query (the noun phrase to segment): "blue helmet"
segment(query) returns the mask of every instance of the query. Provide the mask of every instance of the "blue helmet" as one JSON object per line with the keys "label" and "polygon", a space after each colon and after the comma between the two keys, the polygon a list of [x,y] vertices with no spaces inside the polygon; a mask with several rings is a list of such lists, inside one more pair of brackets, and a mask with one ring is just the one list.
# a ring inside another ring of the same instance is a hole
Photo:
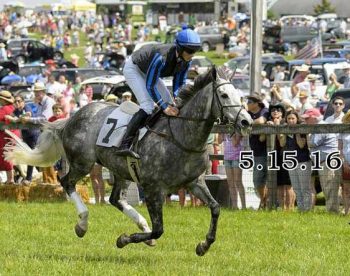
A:
{"label": "blue helmet", "polygon": [[190,54],[192,54],[200,50],[201,47],[201,43],[199,35],[194,31],[190,29],[185,29],[177,33],[175,41],[177,47],[179,52],[181,53],[185,51]]}

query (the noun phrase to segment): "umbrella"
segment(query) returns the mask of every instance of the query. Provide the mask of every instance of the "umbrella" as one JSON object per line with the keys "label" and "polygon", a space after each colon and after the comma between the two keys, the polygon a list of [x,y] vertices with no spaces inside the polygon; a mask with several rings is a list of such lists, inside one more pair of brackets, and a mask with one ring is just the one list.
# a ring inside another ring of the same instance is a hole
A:
{"label": "umbrella", "polygon": [[248,18],[246,14],[244,13],[237,13],[234,15],[234,19],[237,21],[239,21],[246,20]]}
{"label": "umbrella", "polygon": [[22,79],[21,76],[13,74],[14,75],[9,75],[4,77],[1,81],[1,84],[9,85],[15,82],[19,82],[23,80]]}

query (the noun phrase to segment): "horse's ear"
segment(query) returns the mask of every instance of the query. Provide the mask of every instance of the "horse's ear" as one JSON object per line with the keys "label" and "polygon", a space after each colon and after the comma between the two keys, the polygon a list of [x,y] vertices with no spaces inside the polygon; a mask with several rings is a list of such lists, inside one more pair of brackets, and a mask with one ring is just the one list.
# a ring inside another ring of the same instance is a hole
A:
{"label": "horse's ear", "polygon": [[232,80],[234,76],[236,71],[236,67],[233,69],[232,69],[227,66],[224,66],[224,65],[217,68],[217,74],[222,78],[229,81],[233,81]]}
{"label": "horse's ear", "polygon": [[213,65],[210,72],[211,72],[213,82],[214,81],[218,79],[217,70],[217,69],[215,65]]}

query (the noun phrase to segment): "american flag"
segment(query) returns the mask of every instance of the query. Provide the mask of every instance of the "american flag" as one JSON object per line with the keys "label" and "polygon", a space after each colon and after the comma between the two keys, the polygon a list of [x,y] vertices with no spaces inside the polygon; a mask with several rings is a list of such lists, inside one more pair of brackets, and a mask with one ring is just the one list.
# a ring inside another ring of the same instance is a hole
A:
{"label": "american flag", "polygon": [[316,37],[314,38],[306,44],[306,46],[301,49],[300,49],[295,58],[296,59],[311,59],[317,57],[320,52],[321,54],[322,49],[322,45],[321,45],[319,37]]}

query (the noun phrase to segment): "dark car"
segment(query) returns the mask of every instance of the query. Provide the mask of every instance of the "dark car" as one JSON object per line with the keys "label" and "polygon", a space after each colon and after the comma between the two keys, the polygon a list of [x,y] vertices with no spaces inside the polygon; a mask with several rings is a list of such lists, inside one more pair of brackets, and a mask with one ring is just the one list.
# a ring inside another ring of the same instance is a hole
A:
{"label": "dark car", "polygon": [[200,37],[202,45],[202,48],[203,52],[207,52],[212,49],[215,49],[216,45],[219,44],[224,44],[225,46],[228,44],[230,35],[230,31],[227,29],[222,27],[210,26],[205,26],[203,27],[199,27],[197,31],[197,32]]}
{"label": "dark car", "polygon": [[125,62],[125,58],[124,56],[114,52],[99,52],[95,54],[97,57],[97,59],[101,65],[105,70],[114,70],[118,72],[121,72]]}
{"label": "dark car", "polygon": [[[299,50],[301,48],[305,46],[307,42],[319,35],[317,29],[311,27],[299,26],[287,26],[283,27],[275,25],[277,26],[269,27],[265,28],[263,40],[263,49],[279,53],[284,53],[289,51],[293,54],[296,54]],[[322,41],[328,42],[336,38],[332,33],[323,33],[322,36]]]}
{"label": "dark car", "polygon": [[[348,49],[332,49],[324,50],[322,53],[322,56],[325,58],[345,58],[350,59],[350,48]],[[321,54],[319,55],[320,57],[321,55]]]}
{"label": "dark car", "polygon": [[4,61],[0,62],[0,81],[11,72],[17,74],[19,69],[18,64],[14,61],[10,60],[8,61]]}
{"label": "dark car", "polygon": [[63,58],[63,53],[59,51],[56,51],[53,47],[47,46],[39,41],[34,39],[26,38],[19,39],[9,39],[6,44],[7,54],[8,52],[8,57],[14,60],[18,63],[25,63],[39,61],[45,61],[49,59],[59,60]]}

